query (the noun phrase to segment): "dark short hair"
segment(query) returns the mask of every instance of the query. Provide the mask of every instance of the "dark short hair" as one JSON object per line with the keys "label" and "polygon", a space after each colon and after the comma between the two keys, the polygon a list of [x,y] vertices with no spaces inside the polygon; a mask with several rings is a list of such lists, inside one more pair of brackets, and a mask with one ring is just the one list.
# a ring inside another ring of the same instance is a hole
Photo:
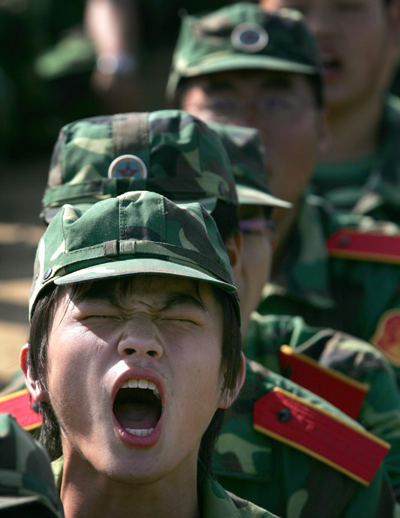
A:
{"label": "dark short hair", "polygon": [[[51,285],[43,294],[38,301],[33,312],[30,329],[28,356],[27,360],[32,377],[40,383],[42,387],[46,390],[47,366],[47,353],[50,334],[57,305],[64,287]],[[241,340],[239,323],[236,315],[232,297],[224,291],[212,286],[213,291],[222,308],[223,318],[222,357],[221,367],[224,371],[225,382],[224,391],[235,393],[241,362]],[[60,426],[50,401],[44,401],[38,404],[39,410],[42,414],[42,423],[40,435],[40,439],[47,449],[51,460],[55,460],[62,455],[62,447]],[[224,411],[218,408],[201,440],[199,456],[205,467],[205,473],[212,473],[212,460],[214,445],[222,425]],[[111,293],[111,286],[115,286],[116,279],[103,281],[95,281],[73,285],[71,299],[82,297],[90,290],[101,285],[102,293]],[[126,290],[129,284],[125,278],[118,278],[119,289]]]}

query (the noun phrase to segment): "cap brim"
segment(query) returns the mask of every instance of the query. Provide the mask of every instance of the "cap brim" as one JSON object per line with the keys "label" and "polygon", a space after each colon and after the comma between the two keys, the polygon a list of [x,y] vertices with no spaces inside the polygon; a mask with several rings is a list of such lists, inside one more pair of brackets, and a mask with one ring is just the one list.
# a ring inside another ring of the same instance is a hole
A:
{"label": "cap brim", "polygon": [[224,54],[217,57],[210,56],[206,61],[195,66],[189,67],[184,70],[176,70],[170,77],[167,87],[167,97],[171,99],[174,95],[180,79],[186,77],[194,77],[205,74],[236,70],[244,70],[248,69],[253,70],[268,70],[297,73],[302,74],[311,75],[319,73],[318,68],[314,66],[302,64],[295,62],[258,54],[257,55],[233,53],[234,54]]}
{"label": "cap brim", "polygon": [[[43,220],[46,224],[50,224],[52,220],[61,209],[63,205],[60,206],[47,208],[42,211],[42,216],[41,216]],[[72,204],[74,208],[76,208],[84,212],[93,206],[95,202],[93,203],[82,203]]]}
{"label": "cap brim", "polygon": [[152,258],[135,258],[125,260],[113,261],[90,267],[68,274],[54,280],[55,285],[64,285],[123,276],[142,274],[150,274],[171,275],[199,280],[211,283],[230,293],[236,292],[235,286],[220,280],[203,271],[198,270],[175,262]]}
{"label": "cap brim", "polygon": [[260,205],[286,208],[288,209],[293,207],[292,203],[285,201],[259,190],[243,185],[237,184],[236,187],[238,197],[240,205]]}
{"label": "cap brim", "polygon": [[[195,200],[197,204],[198,203],[203,206],[206,211],[210,214],[213,212],[216,206],[217,202],[218,201],[216,197],[210,197],[208,198],[204,198]],[[184,207],[188,205],[188,204],[192,204],[194,200],[183,201],[175,200],[171,200],[177,205],[181,207]]]}
{"label": "cap brim", "polygon": [[[217,203],[217,197],[210,197],[197,200],[194,201],[201,204],[207,211],[207,212],[211,214],[215,208]],[[42,212],[42,218],[45,223],[49,224],[62,207],[61,205],[57,207],[53,207],[46,209]],[[95,202],[93,203],[82,203],[72,204],[74,208],[76,208],[84,212],[93,206]],[[179,206],[184,207],[190,204],[195,200],[189,200],[179,201],[175,200],[174,203]]]}

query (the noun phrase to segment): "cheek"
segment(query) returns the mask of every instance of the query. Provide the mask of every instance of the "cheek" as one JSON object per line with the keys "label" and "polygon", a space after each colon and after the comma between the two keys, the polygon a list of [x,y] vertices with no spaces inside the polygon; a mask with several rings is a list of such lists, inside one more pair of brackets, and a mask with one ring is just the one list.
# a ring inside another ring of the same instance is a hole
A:
{"label": "cheek", "polygon": [[182,417],[186,422],[185,429],[194,426],[193,434],[197,436],[199,429],[202,434],[212,418],[218,406],[220,400],[223,383],[223,375],[221,372],[221,343],[204,338],[202,342],[197,345],[197,354],[190,354],[190,360],[183,357],[181,362],[175,364],[175,368],[179,365],[181,374],[180,379],[176,386],[179,388],[183,401],[178,410],[182,412]]}
{"label": "cheek", "polygon": [[243,255],[243,268],[248,285],[261,291],[264,284],[267,281],[272,257],[272,248],[270,243],[266,238],[251,236],[244,236],[244,245],[243,245],[245,252]]}
{"label": "cheek", "polygon": [[61,331],[62,338],[59,333],[50,338],[48,352],[48,381],[50,394],[63,394],[68,393],[72,398],[79,397],[73,401],[81,400],[82,393],[90,393],[90,386],[98,375],[94,370],[99,363],[101,345],[97,344],[94,336],[88,332],[78,332],[70,333],[67,331]]}

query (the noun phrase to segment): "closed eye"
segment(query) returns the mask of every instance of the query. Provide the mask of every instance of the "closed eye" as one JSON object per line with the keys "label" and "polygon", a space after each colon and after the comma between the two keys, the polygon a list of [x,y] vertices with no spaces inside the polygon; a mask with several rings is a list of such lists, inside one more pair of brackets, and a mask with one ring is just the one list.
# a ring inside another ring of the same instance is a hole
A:
{"label": "closed eye", "polygon": [[187,316],[182,315],[176,316],[173,315],[169,316],[162,316],[160,319],[161,322],[170,323],[186,323],[196,325],[202,325],[203,323],[200,318],[193,315],[191,316],[187,315]]}

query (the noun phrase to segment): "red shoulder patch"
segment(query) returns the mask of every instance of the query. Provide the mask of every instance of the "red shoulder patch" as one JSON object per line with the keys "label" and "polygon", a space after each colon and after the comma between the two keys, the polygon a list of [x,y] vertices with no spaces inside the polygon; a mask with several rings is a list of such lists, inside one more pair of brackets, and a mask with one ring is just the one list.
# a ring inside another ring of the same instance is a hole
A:
{"label": "red shoulder patch", "polygon": [[338,416],[282,389],[276,388],[255,402],[253,409],[253,425],[256,430],[300,450],[367,486],[371,483],[376,472],[390,448],[390,445],[357,425]]}
{"label": "red shoulder patch", "polygon": [[280,347],[279,357],[280,365],[283,371],[290,369],[289,379],[323,398],[354,419],[357,419],[362,404],[370,388],[368,384],[362,383],[347,376],[333,369],[321,366],[317,361],[303,354],[297,352],[286,345]]}
{"label": "red shoulder patch", "polygon": [[30,394],[27,389],[24,389],[6,396],[0,398],[0,413],[8,413],[14,416],[19,424],[26,430],[30,430],[39,427],[42,422],[42,416],[34,411],[31,407]]}
{"label": "red shoulder patch", "polygon": [[400,234],[388,235],[381,232],[362,232],[354,228],[343,228],[332,234],[326,241],[327,248],[330,256],[351,259],[355,259],[400,264]]}
{"label": "red shoulder patch", "polygon": [[371,339],[371,343],[381,351],[393,365],[400,367],[400,308],[385,312],[379,319],[375,333]]}

